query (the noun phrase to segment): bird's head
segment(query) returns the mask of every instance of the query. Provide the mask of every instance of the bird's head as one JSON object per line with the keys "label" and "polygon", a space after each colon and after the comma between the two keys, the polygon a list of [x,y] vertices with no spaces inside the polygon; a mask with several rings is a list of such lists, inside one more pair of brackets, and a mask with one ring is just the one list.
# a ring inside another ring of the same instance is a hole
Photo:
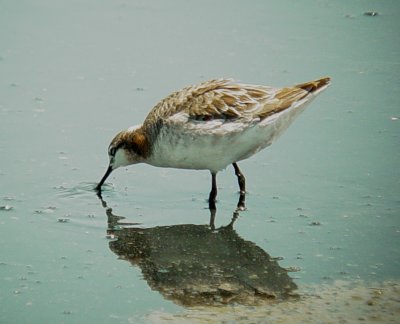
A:
{"label": "bird's head", "polygon": [[101,191],[101,187],[112,171],[122,166],[143,162],[148,155],[149,149],[147,138],[140,129],[138,126],[120,132],[115,136],[108,147],[109,163],[108,169],[96,187],[96,191]]}

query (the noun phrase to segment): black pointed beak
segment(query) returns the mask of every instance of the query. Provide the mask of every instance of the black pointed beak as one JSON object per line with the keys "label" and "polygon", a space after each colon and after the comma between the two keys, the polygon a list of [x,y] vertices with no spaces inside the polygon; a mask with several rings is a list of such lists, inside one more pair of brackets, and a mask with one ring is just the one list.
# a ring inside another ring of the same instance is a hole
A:
{"label": "black pointed beak", "polygon": [[103,184],[106,180],[113,170],[111,165],[110,165],[107,170],[103,177],[96,187],[95,188],[96,191],[101,192],[101,188]]}

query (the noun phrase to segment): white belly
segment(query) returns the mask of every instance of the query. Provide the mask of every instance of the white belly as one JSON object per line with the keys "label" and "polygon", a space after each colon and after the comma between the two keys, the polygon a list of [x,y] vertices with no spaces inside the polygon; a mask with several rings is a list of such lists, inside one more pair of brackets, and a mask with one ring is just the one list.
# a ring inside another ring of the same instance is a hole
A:
{"label": "white belly", "polygon": [[248,121],[241,119],[234,121],[215,120],[209,121],[187,121],[187,116],[181,115],[174,116],[172,122],[166,124],[161,130],[154,145],[152,154],[147,163],[156,166],[189,169],[206,169],[215,172],[222,170],[230,164],[250,157],[276,140],[304,108],[304,103],[300,104],[262,120],[256,119]]}

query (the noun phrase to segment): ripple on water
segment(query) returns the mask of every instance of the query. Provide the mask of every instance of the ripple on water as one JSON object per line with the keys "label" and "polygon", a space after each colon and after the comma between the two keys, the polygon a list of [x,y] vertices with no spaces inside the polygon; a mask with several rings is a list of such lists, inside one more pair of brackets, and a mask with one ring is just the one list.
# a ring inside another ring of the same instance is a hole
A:
{"label": "ripple on water", "polygon": [[57,208],[54,206],[48,206],[46,207],[42,207],[39,209],[35,210],[35,214],[49,214],[54,213]]}
{"label": "ripple on water", "polygon": [[[97,186],[97,182],[82,182],[74,186],[70,187],[69,187],[63,184],[55,187],[53,188],[59,192],[59,196],[67,198],[71,197],[88,195],[88,194],[92,195],[96,192],[95,187]],[[102,187],[102,192],[106,192],[114,188],[112,185],[108,184],[104,184]]]}
{"label": "ripple on water", "polygon": [[15,198],[10,196],[6,196],[1,199],[7,202],[5,205],[0,205],[0,211],[9,211],[15,208],[9,204],[10,202],[15,201]]}
{"label": "ripple on water", "polygon": [[4,206],[0,206],[0,211],[9,211],[14,209],[14,207],[10,205],[2,205]]}

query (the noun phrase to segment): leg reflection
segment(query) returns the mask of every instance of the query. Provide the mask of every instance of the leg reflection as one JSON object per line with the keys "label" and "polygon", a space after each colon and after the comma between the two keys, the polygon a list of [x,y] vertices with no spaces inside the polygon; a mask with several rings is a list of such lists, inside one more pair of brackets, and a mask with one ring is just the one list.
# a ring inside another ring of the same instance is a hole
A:
{"label": "leg reflection", "polygon": [[[239,215],[239,211],[243,210],[239,208],[238,208],[234,210],[233,215],[231,221],[228,225],[221,227],[220,229],[224,228],[229,229],[233,229],[233,226],[236,220],[238,219]],[[211,230],[213,231],[216,229],[215,225],[216,213],[216,209],[210,209],[210,221],[209,225]],[[238,205],[239,205],[241,197],[239,200]]]}

